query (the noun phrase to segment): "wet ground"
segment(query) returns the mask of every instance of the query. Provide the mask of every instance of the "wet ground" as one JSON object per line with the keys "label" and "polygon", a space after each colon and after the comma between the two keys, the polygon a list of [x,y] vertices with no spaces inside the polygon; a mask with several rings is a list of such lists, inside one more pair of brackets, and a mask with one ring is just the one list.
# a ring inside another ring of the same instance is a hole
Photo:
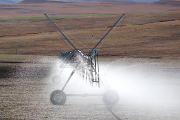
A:
{"label": "wet ground", "polygon": [[[61,106],[57,106],[50,103],[49,97],[52,91],[57,89],[61,89],[64,83],[64,79],[60,84],[55,84],[52,82],[52,78],[57,72],[56,66],[50,69],[49,65],[34,64],[29,65],[25,64],[20,65],[21,69],[15,70],[15,76],[11,77],[0,77],[0,88],[1,92],[0,97],[0,118],[6,119],[98,119],[107,120],[111,119],[132,120],[148,120],[152,119],[163,120],[175,120],[180,119],[179,115],[180,113],[180,64],[179,60],[144,59],[137,59],[123,58],[115,61],[112,59],[100,59],[100,75],[102,80],[109,85],[119,93],[119,103],[110,110],[107,109],[102,100],[102,96],[88,96],[87,93],[94,94],[100,94],[104,92],[103,85],[100,89],[95,85],[91,86],[88,82],[81,80],[76,74],[71,80],[64,92],[68,94],[82,94],[82,96],[68,96],[65,105]],[[56,62],[51,66],[57,65]]]}

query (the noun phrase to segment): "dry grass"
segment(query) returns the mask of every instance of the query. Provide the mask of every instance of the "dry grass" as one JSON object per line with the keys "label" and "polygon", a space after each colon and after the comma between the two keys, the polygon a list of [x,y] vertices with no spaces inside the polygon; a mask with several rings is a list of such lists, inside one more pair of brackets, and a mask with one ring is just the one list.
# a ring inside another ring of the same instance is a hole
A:
{"label": "dry grass", "polygon": [[[62,2],[60,3],[29,4],[5,5],[0,5],[0,20],[4,19],[3,16],[10,20],[0,21],[0,54],[18,54],[18,56],[14,56],[0,55],[0,62],[9,62],[5,64],[1,63],[1,72],[5,65],[6,66],[14,64],[13,62],[21,62],[27,59],[36,58],[36,56],[19,56],[22,55],[58,55],[61,50],[68,51],[73,49],[69,44],[54,28],[48,21],[42,17],[44,13],[50,14],[69,15],[71,17],[62,17],[53,20],[73,42],[77,48],[81,49],[87,53],[109,29],[121,15],[120,13],[130,13],[132,14],[126,14],[124,17],[111,34],[107,40],[105,39],[98,47],[100,56],[123,57],[139,57],[171,59],[180,59],[180,12],[166,12],[160,13],[163,11],[180,11],[179,3],[163,4],[159,2],[146,3],[142,2]],[[104,119],[116,119],[107,110],[102,101],[102,97],[69,97],[65,105],[63,106],[55,106],[50,103],[49,96],[53,87],[60,87],[54,85],[51,80],[51,78],[30,78],[6,78],[0,79],[0,87],[1,91],[0,98],[0,118],[5,119]],[[124,119],[179,119],[179,107],[176,106],[173,110],[169,109],[165,112],[164,106],[157,109],[151,109],[137,105],[133,106],[130,98],[121,98],[119,104],[112,109],[117,114],[119,118]],[[173,61],[167,63],[164,67],[168,67],[167,71],[176,71],[174,75],[178,75],[179,65],[177,66],[178,61],[173,64],[174,67],[171,69]],[[36,69],[36,64],[30,64],[24,63],[26,69],[27,65],[32,69],[25,71],[27,74],[36,75],[38,71],[30,71]],[[174,84],[171,78],[167,83],[173,87],[179,84],[177,80]],[[50,64],[37,64],[40,65],[38,70]],[[80,17],[73,17],[70,15],[77,15],[78,14],[87,14]],[[109,15],[106,13],[117,13],[119,14]],[[91,15],[93,14],[105,14],[103,15]],[[36,19],[32,16],[40,16]],[[72,36],[76,38],[78,40],[73,40]],[[164,63],[162,59],[157,61]],[[45,75],[47,73],[41,72],[39,73]],[[137,12],[148,12],[146,13],[135,13]],[[94,39],[90,38],[93,34]],[[180,89],[172,89],[177,91]],[[151,12],[158,12],[156,13],[149,13]],[[68,33],[72,35],[71,37]],[[82,45],[83,43],[86,47]],[[27,75],[23,73],[22,75]]]}
{"label": "dry grass", "polygon": [[[180,54],[180,45],[179,41],[180,37],[179,33],[180,29],[180,19],[179,21],[180,12],[167,12],[165,13],[146,13],[126,14],[119,24],[117,26],[103,42],[98,47],[100,56],[109,56],[132,57],[139,57],[162,58],[174,58],[178,59]],[[56,30],[48,20],[44,19],[37,19],[33,20],[17,20],[1,21],[0,25],[1,30],[0,34],[1,38],[0,45],[0,54],[14,54],[39,55],[58,55],[61,50],[67,51],[72,50],[72,48],[62,35]],[[100,39],[109,29],[122,14],[116,15],[91,15],[87,16],[58,19],[53,20],[63,31],[70,39],[77,48],[82,50],[88,53]],[[90,39],[93,34],[94,39]],[[73,39],[74,36],[77,39]]]}
{"label": "dry grass", "polygon": [[180,1],[174,1],[169,0],[169,1],[152,2],[148,2],[128,1],[71,1],[51,3],[44,3],[24,4],[16,4],[0,5],[1,11],[0,17],[4,17],[31,16],[42,16],[44,13],[58,15],[63,15],[82,14],[98,14],[117,13],[128,13],[147,12],[155,12],[174,11],[180,11]]}
{"label": "dry grass", "polygon": [[[180,7],[179,1],[170,1],[148,2],[121,1],[105,2],[100,2],[96,1],[92,2],[86,1],[73,1],[69,2],[65,2],[30,4],[22,4],[0,5],[1,9],[0,22],[0,54],[14,54],[37,55],[58,55],[61,50],[68,51],[73,49],[69,44],[55,29],[52,25],[43,15],[45,12],[49,15],[62,15],[60,16],[50,16],[56,18],[54,21],[72,41],[78,49],[85,51],[87,53],[99,40],[102,37],[121,15],[121,13],[127,13],[116,28],[102,45],[99,51],[99,55],[104,56],[136,57],[165,58],[173,58],[178,59],[180,55],[179,50],[180,46],[179,41],[180,37],[179,33],[180,29],[180,12],[165,12],[168,11],[180,11]],[[90,39],[93,34],[94,39]],[[110,13],[118,13],[116,14],[108,14]],[[76,38],[75,41],[72,36]]]}

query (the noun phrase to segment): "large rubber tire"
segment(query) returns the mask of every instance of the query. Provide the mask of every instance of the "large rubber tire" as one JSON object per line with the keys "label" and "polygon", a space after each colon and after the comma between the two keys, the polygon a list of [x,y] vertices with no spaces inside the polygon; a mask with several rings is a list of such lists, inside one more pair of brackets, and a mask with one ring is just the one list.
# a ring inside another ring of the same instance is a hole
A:
{"label": "large rubber tire", "polygon": [[104,93],[103,98],[103,102],[104,102],[106,106],[111,106],[111,107],[117,104],[119,100],[119,95],[115,90],[109,89],[111,90],[108,90]]}
{"label": "large rubber tire", "polygon": [[57,105],[64,105],[66,101],[66,94],[61,90],[56,90],[52,92],[50,96],[50,100],[52,104]]}

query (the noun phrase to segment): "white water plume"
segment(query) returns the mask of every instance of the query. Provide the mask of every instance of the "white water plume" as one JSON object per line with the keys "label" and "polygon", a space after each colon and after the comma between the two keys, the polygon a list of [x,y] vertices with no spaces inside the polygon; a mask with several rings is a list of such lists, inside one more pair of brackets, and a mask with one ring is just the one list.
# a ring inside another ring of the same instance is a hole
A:
{"label": "white water plume", "polygon": [[[66,88],[65,87],[65,92],[69,94],[86,94],[98,94],[102,93],[102,89],[97,86],[99,85],[94,84],[92,85],[89,81],[89,80],[83,77],[84,71],[82,74],[81,68],[82,69],[87,69],[89,69],[88,68],[80,66],[81,69],[79,69],[77,69],[70,80]],[[55,82],[56,86],[54,86],[54,89],[62,89],[63,86],[69,77],[71,73],[74,69],[74,67],[67,63],[60,61],[62,60],[56,59],[58,60],[54,61],[53,67],[51,71],[52,74],[48,77],[52,79],[55,76],[60,76],[60,81],[56,83]]]}
{"label": "white water plume", "polygon": [[[170,116],[178,116],[180,109],[180,62],[177,60],[163,60],[159,59],[155,60],[149,59],[139,59],[125,58],[121,59],[103,58],[99,58],[100,75],[100,79],[106,84],[119,93],[119,101],[117,105],[113,110],[115,111],[118,108],[119,113],[128,114],[132,111],[138,115],[153,115],[159,117],[166,117],[173,118]],[[62,64],[58,58],[50,57],[40,57],[20,65],[21,69],[19,74],[23,76],[28,76],[35,75],[33,76],[45,75],[44,71],[49,71],[50,73],[47,77],[43,78],[32,78],[22,81],[25,83],[29,80],[36,81],[35,83],[43,86],[43,93],[45,102],[51,104],[49,100],[51,93],[55,90],[61,90],[66,81],[73,70],[73,68],[67,64]],[[104,94],[105,90],[101,83],[100,88],[95,84],[93,86],[87,81],[82,78],[76,71],[75,73],[70,81],[64,91],[67,94],[86,94],[84,95],[93,94]],[[57,83],[53,83],[51,79],[55,76],[60,76],[61,82]],[[72,103],[73,105],[73,101],[67,101],[67,104]],[[95,99],[91,97],[92,101]],[[73,100],[74,98],[69,99]],[[140,112],[138,111],[140,108]]]}
{"label": "white water plume", "polygon": [[150,107],[154,106],[159,107],[167,107],[165,108],[175,107],[180,105],[180,94],[179,96],[180,88],[180,79],[179,81],[180,75],[179,62],[165,61],[138,59],[118,59],[120,60],[108,67],[108,71],[106,76],[106,80],[111,87],[119,92],[120,97],[120,101],[123,100],[132,104],[149,106]]}
{"label": "white water plume", "polygon": [[[179,82],[180,74],[180,65],[179,61],[173,61],[141,59],[133,59],[127,58],[115,60],[111,59],[99,58],[100,70],[100,78],[103,83],[115,90],[119,93],[119,100],[118,105],[122,105],[126,104],[128,106],[142,106],[139,108],[147,109],[150,111],[160,111],[165,114],[170,114],[176,111],[180,103],[180,80]],[[92,86],[89,82],[85,80],[76,72],[75,73],[68,84],[64,91],[67,94],[104,94],[105,90],[101,83],[100,88],[95,84]],[[51,87],[45,89],[50,93],[58,89],[61,90],[66,81],[73,70],[73,67],[68,67],[67,63],[64,68],[59,67],[63,64],[57,59],[53,61],[53,68],[50,75],[47,79],[49,84]],[[53,76],[57,76],[55,75],[60,75],[61,81],[62,82],[53,84],[52,80]]]}

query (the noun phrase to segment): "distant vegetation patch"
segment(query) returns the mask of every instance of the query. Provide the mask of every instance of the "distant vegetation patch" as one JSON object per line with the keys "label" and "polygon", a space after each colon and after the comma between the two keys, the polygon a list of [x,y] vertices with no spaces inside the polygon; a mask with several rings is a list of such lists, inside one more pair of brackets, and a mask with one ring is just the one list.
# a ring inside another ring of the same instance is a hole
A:
{"label": "distant vegetation patch", "polygon": [[[52,19],[61,19],[66,18],[81,17],[87,16],[102,15],[114,15],[112,14],[86,14],[72,15],[50,15],[46,14]],[[0,20],[1,21],[16,20],[23,20],[28,19],[26,20],[30,19],[28,20],[33,19],[46,19],[46,17],[44,16],[29,16],[25,17],[1,17]],[[117,13],[120,14],[122,13]]]}
{"label": "distant vegetation patch", "polygon": [[21,55],[9,54],[0,54],[0,56],[38,56],[36,55]]}
{"label": "distant vegetation patch", "polygon": [[1,17],[0,20],[1,21],[16,20],[20,20],[29,19],[44,19],[44,16],[29,16],[27,17]]}
{"label": "distant vegetation patch", "polygon": [[126,24],[126,26],[136,26],[136,24]]}

